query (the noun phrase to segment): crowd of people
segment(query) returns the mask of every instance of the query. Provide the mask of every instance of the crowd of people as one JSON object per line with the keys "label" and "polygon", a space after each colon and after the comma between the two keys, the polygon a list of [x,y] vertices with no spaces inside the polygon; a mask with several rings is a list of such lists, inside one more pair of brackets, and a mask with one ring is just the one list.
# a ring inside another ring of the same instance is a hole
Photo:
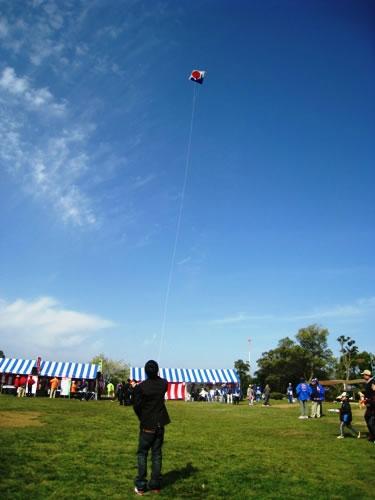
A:
{"label": "crowd of people", "polygon": [[187,392],[186,400],[191,402],[198,401],[213,402],[217,402],[229,404],[239,404],[239,402],[242,397],[242,393],[238,384],[234,384],[208,385],[200,386],[193,383]]}
{"label": "crowd of people", "polygon": [[[61,387],[62,379],[55,376],[51,378],[43,377],[38,377],[31,375],[16,375],[13,383],[15,390],[14,394],[18,397],[23,397],[48,396],[52,399],[61,394]],[[72,398],[83,400],[89,400],[95,388],[93,386],[96,381],[88,381],[84,379],[80,380],[73,380],[71,381],[68,395]]]}
{"label": "crowd of people", "polygon": [[256,403],[262,402],[264,406],[270,406],[271,387],[267,383],[263,390],[260,385],[253,385],[249,384],[247,391],[247,398],[249,406],[253,406]]}

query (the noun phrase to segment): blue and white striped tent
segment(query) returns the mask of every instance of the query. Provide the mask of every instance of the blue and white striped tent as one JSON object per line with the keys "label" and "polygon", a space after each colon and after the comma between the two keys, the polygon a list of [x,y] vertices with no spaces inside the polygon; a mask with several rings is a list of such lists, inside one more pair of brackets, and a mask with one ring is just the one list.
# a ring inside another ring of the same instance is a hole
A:
{"label": "blue and white striped tent", "polygon": [[[42,360],[40,368],[40,376],[53,377],[66,377],[80,379],[95,379],[98,371],[98,365],[86,363],[63,362],[43,361]],[[32,370],[37,364],[36,360],[29,360],[5,358],[0,360],[0,373],[26,375],[31,374]]]}
{"label": "blue and white striped tent", "polygon": [[40,376],[55,377],[65,377],[79,379],[95,379],[98,371],[98,365],[94,364],[84,363],[62,362],[43,361],[42,360],[40,370]]}
{"label": "blue and white striped tent", "polygon": [[29,360],[10,358],[0,358],[0,373],[7,374],[12,374],[27,375],[31,374],[32,368],[35,366],[36,362],[35,360]]}
{"label": "blue and white striped tent", "polygon": [[[159,376],[166,379],[168,382],[175,383],[208,383],[217,384],[228,383],[239,384],[240,382],[238,374],[234,369],[183,369],[161,368],[159,370]],[[144,368],[134,367],[130,367],[130,378],[136,380],[145,380],[146,376]]]}

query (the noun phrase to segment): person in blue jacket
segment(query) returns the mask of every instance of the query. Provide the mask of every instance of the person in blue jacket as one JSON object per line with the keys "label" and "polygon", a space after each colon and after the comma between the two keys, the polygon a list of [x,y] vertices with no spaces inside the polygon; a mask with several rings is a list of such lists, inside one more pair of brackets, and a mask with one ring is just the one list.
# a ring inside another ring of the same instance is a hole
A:
{"label": "person in blue jacket", "polygon": [[311,389],[309,384],[307,384],[304,378],[301,378],[299,383],[296,388],[297,399],[299,400],[300,406],[301,414],[299,418],[302,419],[308,419],[308,405],[307,403],[310,398],[311,393]]}

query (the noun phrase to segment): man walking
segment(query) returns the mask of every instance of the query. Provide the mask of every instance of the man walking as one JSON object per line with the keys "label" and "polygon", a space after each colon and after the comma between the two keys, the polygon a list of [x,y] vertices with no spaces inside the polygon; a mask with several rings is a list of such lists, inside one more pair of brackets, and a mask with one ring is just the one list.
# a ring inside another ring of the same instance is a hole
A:
{"label": "man walking", "polygon": [[364,394],[365,401],[366,407],[366,411],[364,416],[369,432],[368,436],[368,440],[375,443],[375,377],[373,377],[370,370],[365,370],[361,373],[366,383]]}
{"label": "man walking", "polygon": [[[135,387],[134,394],[134,410],[140,422],[140,428],[138,449],[137,453],[138,465],[138,474],[135,481],[135,493],[142,496],[146,492],[147,488],[156,493],[160,492],[161,484],[162,452],[162,447],[164,439],[164,426],[171,422],[165,404],[165,393],[167,392],[168,382],[158,376],[159,368],[157,362],[153,360],[149,360],[145,365],[146,380]],[[151,448],[152,469],[150,481],[147,486],[147,461],[148,453]]]}

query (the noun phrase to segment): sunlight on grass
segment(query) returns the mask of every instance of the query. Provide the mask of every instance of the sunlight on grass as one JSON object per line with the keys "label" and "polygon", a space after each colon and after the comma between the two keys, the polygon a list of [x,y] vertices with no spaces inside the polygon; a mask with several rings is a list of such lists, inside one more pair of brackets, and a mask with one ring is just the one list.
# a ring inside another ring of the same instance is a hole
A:
{"label": "sunlight on grass", "polygon": [[[173,423],[167,427],[163,461],[164,487],[161,496],[165,498],[263,498],[353,498],[370,499],[374,490],[373,469],[375,448],[364,439],[337,440],[338,416],[327,412],[325,417],[319,420],[298,420],[298,407],[273,404],[269,409],[260,406],[249,408],[244,402],[239,406],[199,403],[168,402],[168,409]],[[136,473],[136,453],[138,426],[132,407],[122,407],[109,401],[97,402],[40,399],[20,400],[10,396],[0,396],[1,411],[0,415],[2,459],[0,463],[1,490],[3,499],[46,498],[132,498],[133,479]],[[362,412],[354,409],[354,423],[361,431],[365,431]],[[4,422],[17,422],[21,419],[28,426],[4,425]],[[39,427],[29,427],[31,423],[37,422]],[[20,482],[19,477],[28,478]]]}

